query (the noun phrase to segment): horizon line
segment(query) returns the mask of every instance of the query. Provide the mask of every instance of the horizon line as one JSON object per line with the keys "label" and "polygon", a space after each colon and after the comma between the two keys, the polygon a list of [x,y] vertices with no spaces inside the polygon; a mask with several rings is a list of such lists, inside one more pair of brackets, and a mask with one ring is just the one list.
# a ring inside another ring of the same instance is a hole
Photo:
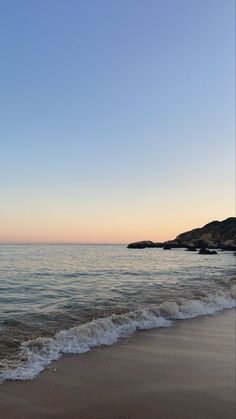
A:
{"label": "horizon line", "polygon": [[84,242],[0,242],[0,245],[125,245],[129,243],[127,242]]}

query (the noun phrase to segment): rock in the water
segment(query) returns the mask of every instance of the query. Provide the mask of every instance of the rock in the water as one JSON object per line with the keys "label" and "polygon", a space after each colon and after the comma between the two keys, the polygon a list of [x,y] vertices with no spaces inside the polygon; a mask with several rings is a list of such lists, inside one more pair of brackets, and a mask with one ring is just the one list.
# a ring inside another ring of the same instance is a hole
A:
{"label": "rock in the water", "polygon": [[153,248],[159,248],[163,247],[163,243],[158,242],[146,241],[138,241],[140,242],[135,242],[128,245],[127,248],[136,249]]}
{"label": "rock in the water", "polygon": [[236,217],[231,217],[221,221],[214,221],[207,224],[201,228],[197,228],[187,232],[183,233],[176,237],[176,240],[187,247],[193,246],[199,248],[217,249],[218,248],[226,250],[236,250]]}
{"label": "rock in the water", "polygon": [[217,252],[213,250],[212,252],[211,250],[204,248],[203,248],[199,250],[198,254],[203,255],[212,255],[217,254]]}
{"label": "rock in the water", "polygon": [[127,248],[139,249],[148,248],[158,248],[162,247],[166,250],[172,248],[187,248],[187,250],[192,251],[196,250],[196,248],[205,249],[220,249],[225,250],[236,251],[236,217],[231,217],[221,221],[214,221],[207,224],[203,227],[194,229],[181,234],[174,239],[163,243],[157,243],[150,241],[142,241],[129,244]]}
{"label": "rock in the water", "polygon": [[151,241],[138,241],[140,242],[135,242],[128,245],[127,247],[133,249],[143,249],[147,247],[153,247],[153,244],[155,244]]}
{"label": "rock in the water", "polygon": [[171,250],[171,245],[169,244],[164,244],[163,246],[163,250]]}
{"label": "rock in the water", "polygon": [[193,246],[188,246],[190,247],[187,247],[186,251],[197,251],[197,248]]}

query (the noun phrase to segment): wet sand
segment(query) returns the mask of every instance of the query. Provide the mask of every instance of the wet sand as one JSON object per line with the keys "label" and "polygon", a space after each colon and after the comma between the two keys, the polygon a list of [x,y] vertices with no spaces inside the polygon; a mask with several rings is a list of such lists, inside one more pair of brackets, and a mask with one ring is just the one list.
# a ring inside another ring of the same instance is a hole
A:
{"label": "wet sand", "polygon": [[21,382],[6,382],[0,386],[0,419],[9,419],[145,419],[235,419],[235,311],[229,310],[218,315],[179,322],[172,329],[161,329],[142,332],[111,347],[96,348],[87,354],[66,356],[54,363],[44,372],[33,381]]}

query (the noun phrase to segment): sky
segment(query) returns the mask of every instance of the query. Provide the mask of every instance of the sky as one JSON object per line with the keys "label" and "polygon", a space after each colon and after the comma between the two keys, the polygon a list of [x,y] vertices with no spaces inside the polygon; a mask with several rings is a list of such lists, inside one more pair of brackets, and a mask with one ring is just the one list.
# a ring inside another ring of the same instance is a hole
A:
{"label": "sky", "polygon": [[234,119],[235,65],[234,46],[235,30],[234,0],[22,0],[1,0],[0,6],[0,243],[58,242],[69,243],[124,243],[145,239],[159,241],[171,239],[183,231],[235,215],[234,200]]}

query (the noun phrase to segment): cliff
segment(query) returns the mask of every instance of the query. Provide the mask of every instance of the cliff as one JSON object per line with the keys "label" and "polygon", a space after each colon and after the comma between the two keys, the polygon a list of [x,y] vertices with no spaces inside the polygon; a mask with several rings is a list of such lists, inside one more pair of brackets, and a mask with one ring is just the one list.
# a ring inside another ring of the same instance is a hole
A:
{"label": "cliff", "polygon": [[174,247],[195,248],[209,248],[214,249],[218,248],[224,250],[236,250],[236,217],[231,217],[221,221],[213,221],[200,228],[197,228],[180,234],[173,240],[167,242],[161,243],[155,243],[151,241],[145,241],[128,244],[128,248],[162,247],[167,248]]}
{"label": "cliff", "polygon": [[219,248],[227,250],[236,250],[236,217],[231,217],[221,221],[213,221],[207,224],[201,228],[197,228],[187,232],[181,234],[176,237],[175,241],[179,242],[185,247],[193,246],[198,247]]}

